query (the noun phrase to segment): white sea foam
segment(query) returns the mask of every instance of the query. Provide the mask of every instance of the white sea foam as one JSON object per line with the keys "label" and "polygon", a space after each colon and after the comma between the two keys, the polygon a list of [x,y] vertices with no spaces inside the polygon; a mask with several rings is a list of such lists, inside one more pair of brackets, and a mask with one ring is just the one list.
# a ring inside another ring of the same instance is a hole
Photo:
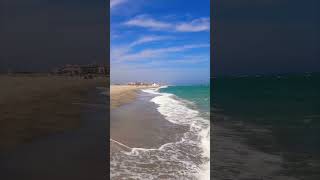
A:
{"label": "white sea foam", "polygon": [[[157,109],[166,119],[172,123],[180,125],[189,126],[189,130],[182,136],[180,141],[168,143],[161,146],[160,148],[156,149],[132,148],[130,152],[123,152],[112,157],[111,166],[111,178],[121,177],[130,174],[130,178],[147,179],[157,179],[161,177],[166,177],[166,179],[196,179],[205,180],[210,179],[210,123],[208,119],[205,119],[200,116],[198,111],[188,107],[188,101],[181,100],[172,94],[166,93],[161,93],[157,90],[165,87],[156,88],[143,90],[144,92],[157,95],[150,101],[158,105]],[[113,170],[118,166],[117,173]],[[120,172],[119,167],[125,167]],[[148,166],[148,168],[143,169],[144,166]],[[124,161],[119,162],[120,158]],[[134,167],[131,162],[135,164]]]}
{"label": "white sea foam", "polygon": [[[199,117],[199,112],[195,110],[189,109],[183,101],[175,99],[173,94],[165,93],[159,93],[157,89],[142,90],[146,92],[159,95],[152,99],[151,101],[158,105],[158,110],[161,114],[165,116],[167,120],[173,123],[177,124],[186,125],[186,124],[190,125],[190,129],[192,133],[196,133],[199,137],[200,144],[199,145],[203,152],[203,157],[210,159],[210,125],[209,121]],[[209,161],[204,164],[200,173],[200,179],[209,179],[210,169],[210,163]],[[167,88],[167,86],[158,88]]]}

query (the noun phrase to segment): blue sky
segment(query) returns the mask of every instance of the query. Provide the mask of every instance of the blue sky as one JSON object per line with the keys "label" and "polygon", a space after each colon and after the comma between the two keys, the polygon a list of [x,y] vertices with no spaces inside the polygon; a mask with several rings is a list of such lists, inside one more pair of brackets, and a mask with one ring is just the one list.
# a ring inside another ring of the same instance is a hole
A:
{"label": "blue sky", "polygon": [[136,81],[159,82],[173,84],[201,84],[209,82],[210,70],[210,0],[193,1],[177,0],[110,0],[111,16],[111,58],[110,62],[111,66],[111,83],[124,83],[132,81]]}

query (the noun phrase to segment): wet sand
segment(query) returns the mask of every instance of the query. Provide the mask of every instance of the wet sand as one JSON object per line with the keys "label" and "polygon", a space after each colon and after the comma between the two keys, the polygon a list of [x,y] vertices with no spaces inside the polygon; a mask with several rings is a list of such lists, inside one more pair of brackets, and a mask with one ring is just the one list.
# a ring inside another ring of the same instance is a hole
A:
{"label": "wet sand", "polygon": [[[175,125],[168,121],[156,110],[157,106],[149,100],[155,96],[140,91],[136,93],[137,98],[132,102],[117,108],[111,110],[110,114],[111,118],[110,125],[110,137],[114,140],[123,144],[129,147],[142,148],[158,148],[162,145],[169,142],[174,142],[178,140],[184,132],[186,132],[188,127],[183,127],[180,125]],[[116,143],[112,142],[111,146]]]}
{"label": "wet sand", "polygon": [[[50,119],[54,117],[63,118],[53,122],[59,125],[59,120],[68,121],[77,121],[78,126],[70,126],[73,128],[65,128],[61,131],[50,131],[44,135],[35,137],[29,142],[21,142],[9,151],[4,151],[0,153],[0,165],[1,179],[8,180],[22,179],[31,180],[54,180],[58,179],[65,180],[75,179],[80,180],[89,180],[87,179],[97,180],[108,179],[106,167],[107,159],[107,123],[108,111],[107,96],[102,95],[100,90],[96,89],[97,82],[91,81],[87,81],[91,86],[85,86],[82,96],[81,101],[76,101],[75,97],[80,96],[73,96],[69,99],[64,96],[66,98],[64,102],[68,102],[68,106],[59,103],[60,101],[54,101],[55,108],[51,110],[49,108],[42,109],[40,106],[40,111],[44,111],[48,114],[39,117],[46,117]],[[71,112],[76,114],[75,118],[71,120],[70,116],[54,116],[49,112],[60,111],[68,111],[72,108],[70,102],[74,102],[78,110]],[[47,93],[39,90],[39,93],[43,93],[41,106],[49,101],[44,95],[52,94],[54,92]],[[76,87],[83,86],[82,81],[77,85],[70,83],[75,89],[71,88],[68,83],[64,84],[70,89],[76,90]],[[63,80],[51,80],[59,83]],[[41,121],[36,121],[45,123],[47,119]],[[35,112],[33,112],[34,117],[37,117]],[[58,91],[62,93],[66,91],[64,88],[64,91]]]}

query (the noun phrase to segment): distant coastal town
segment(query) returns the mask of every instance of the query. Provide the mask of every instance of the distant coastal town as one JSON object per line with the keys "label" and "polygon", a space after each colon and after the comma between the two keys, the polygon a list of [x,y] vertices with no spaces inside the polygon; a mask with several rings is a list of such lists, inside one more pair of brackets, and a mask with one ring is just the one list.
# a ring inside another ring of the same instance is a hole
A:
{"label": "distant coastal town", "polygon": [[99,65],[95,64],[83,65],[73,65],[67,64],[60,68],[54,69],[52,72],[52,74],[59,75],[74,76],[78,76],[86,78],[91,78],[101,76],[107,76],[109,73],[107,66]]}
{"label": "distant coastal town", "polygon": [[89,64],[85,65],[73,64],[67,64],[53,69],[49,72],[45,73],[34,72],[28,71],[20,71],[8,70],[6,74],[14,76],[17,75],[42,75],[44,74],[56,76],[63,76],[78,77],[76,76],[86,79],[91,79],[95,77],[104,77],[109,76],[109,71],[108,66],[97,64]]}
{"label": "distant coastal town", "polygon": [[162,85],[159,83],[154,83],[156,82],[151,83],[139,82],[130,82],[128,83],[127,84],[127,85],[134,86],[149,86],[158,87]]}

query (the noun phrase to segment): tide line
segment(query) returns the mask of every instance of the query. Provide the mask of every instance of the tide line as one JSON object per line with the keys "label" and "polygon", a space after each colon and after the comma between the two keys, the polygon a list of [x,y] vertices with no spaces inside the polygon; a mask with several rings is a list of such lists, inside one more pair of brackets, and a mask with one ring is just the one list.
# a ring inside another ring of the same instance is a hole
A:
{"label": "tide line", "polygon": [[130,147],[117,141],[110,138],[110,141],[112,141],[123,147],[127,148],[127,149],[131,150],[134,149]]}

